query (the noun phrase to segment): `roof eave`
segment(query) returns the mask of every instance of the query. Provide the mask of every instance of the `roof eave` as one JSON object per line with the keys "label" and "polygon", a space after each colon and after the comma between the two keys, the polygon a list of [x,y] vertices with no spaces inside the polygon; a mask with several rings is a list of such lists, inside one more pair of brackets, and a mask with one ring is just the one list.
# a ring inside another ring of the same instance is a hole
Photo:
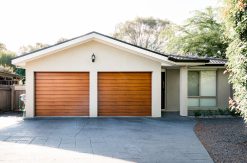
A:
{"label": "roof eave", "polygon": [[120,40],[115,39],[105,35],[94,32],[90,33],[74,39],[72,39],[61,44],[57,44],[53,46],[48,47],[31,53],[25,54],[16,58],[12,59],[12,64],[22,67],[24,67],[26,63],[27,62],[55,53],[64,50],[84,43],[89,41],[94,40],[101,42],[105,42],[105,44],[111,44],[119,47],[123,49],[132,51],[133,54],[133,52],[141,54],[150,59],[152,59],[161,63],[165,62],[169,65],[175,65],[174,62],[168,60],[166,55],[146,49],[127,43]]}
{"label": "roof eave", "polygon": [[90,35],[86,35],[86,36],[82,38],[79,40],[75,39],[70,41],[65,42],[62,44],[60,44],[46,48],[44,48],[41,50],[36,51],[31,53],[25,54],[16,58],[12,59],[12,64],[22,66],[20,65],[25,65],[25,63],[42,57],[45,56],[61,51],[65,49],[67,49],[73,47],[91,40],[92,36]]}
{"label": "roof eave", "polygon": [[220,66],[225,67],[227,65],[225,64],[205,64],[205,66],[210,66],[208,67],[213,66]]}
{"label": "roof eave", "polygon": [[189,62],[204,63],[208,63],[211,61],[208,59],[193,59],[195,58],[191,59],[187,58],[189,59],[179,59],[172,57],[174,56],[170,56],[169,55],[168,60],[174,61],[172,62],[177,62],[182,63]]}

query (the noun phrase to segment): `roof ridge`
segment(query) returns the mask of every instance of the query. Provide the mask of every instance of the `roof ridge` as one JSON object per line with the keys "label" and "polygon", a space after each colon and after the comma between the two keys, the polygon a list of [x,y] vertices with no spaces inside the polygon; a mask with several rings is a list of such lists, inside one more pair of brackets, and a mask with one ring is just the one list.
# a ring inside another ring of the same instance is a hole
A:
{"label": "roof ridge", "polygon": [[38,52],[43,50],[48,49],[52,47],[54,47],[61,44],[77,39],[82,38],[80,37],[85,37],[85,36],[93,34],[97,34],[101,36],[106,37],[110,39],[111,39],[127,44],[141,49],[151,52],[167,57],[169,56],[163,53],[159,52],[149,49],[136,45],[130,43],[116,38],[94,31],[91,31],[91,32],[69,39],[62,42],[56,43],[52,45],[36,50],[31,52],[25,53],[21,55],[17,56],[11,59],[16,59],[30,54]]}
{"label": "roof ridge", "polygon": [[183,55],[171,54],[167,54],[149,49],[136,45],[130,43],[113,37],[95,31],[91,31],[91,32],[66,40],[62,42],[56,43],[54,44],[40,49],[27,53],[17,56],[14,58],[12,58],[12,60],[15,59],[32,54],[40,51],[54,47],[65,43],[70,41],[74,40],[90,35],[95,34],[104,37],[108,39],[113,39],[111,40],[117,41],[121,43],[129,45],[133,47],[141,49],[149,52],[154,53],[158,55],[163,56],[168,58],[168,60],[175,62],[194,62],[211,63],[211,61],[214,61],[218,60],[224,62],[228,61],[223,59],[217,58],[203,57],[192,55]]}

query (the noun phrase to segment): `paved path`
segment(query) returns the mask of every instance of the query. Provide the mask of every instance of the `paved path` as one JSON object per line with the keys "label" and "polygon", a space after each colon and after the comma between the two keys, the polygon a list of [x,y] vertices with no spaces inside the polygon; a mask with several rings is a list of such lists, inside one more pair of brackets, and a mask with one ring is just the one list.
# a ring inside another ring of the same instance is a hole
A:
{"label": "paved path", "polygon": [[[0,117],[0,162],[60,162],[121,162],[145,162],[149,163],[156,162],[181,162],[185,163],[198,162],[212,162],[212,160],[193,132],[194,120],[187,119],[161,118],[61,118],[37,119],[23,120],[19,118]],[[4,121],[8,125],[1,125]]]}

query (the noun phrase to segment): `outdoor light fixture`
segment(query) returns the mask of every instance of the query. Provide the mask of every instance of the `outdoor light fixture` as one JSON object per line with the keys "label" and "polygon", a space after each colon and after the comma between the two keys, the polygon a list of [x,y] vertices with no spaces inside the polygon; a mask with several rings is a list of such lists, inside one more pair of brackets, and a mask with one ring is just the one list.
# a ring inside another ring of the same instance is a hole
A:
{"label": "outdoor light fixture", "polygon": [[96,57],[94,53],[93,53],[91,57],[93,63],[94,62],[95,62]]}

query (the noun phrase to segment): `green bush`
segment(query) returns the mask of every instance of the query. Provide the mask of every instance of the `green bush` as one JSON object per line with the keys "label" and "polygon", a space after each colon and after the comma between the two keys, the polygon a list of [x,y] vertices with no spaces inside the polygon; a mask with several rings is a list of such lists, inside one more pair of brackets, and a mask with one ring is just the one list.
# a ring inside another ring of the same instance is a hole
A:
{"label": "green bush", "polygon": [[226,109],[220,109],[219,107],[218,111],[219,115],[225,115],[227,111]]}
{"label": "green bush", "polygon": [[247,22],[246,24],[247,16],[247,0],[225,0],[224,7],[222,11],[224,17],[226,28],[225,35],[230,42],[226,52],[226,58],[228,59],[227,64],[227,71],[229,75],[228,80],[231,85],[232,83],[233,92],[233,96],[229,102],[231,109],[236,109],[230,111],[230,114],[234,116],[238,115],[236,112],[241,114],[247,124],[247,121],[247,81]]}
{"label": "green bush", "polygon": [[[239,112],[235,110],[231,110],[230,108],[223,109],[219,108],[218,110],[193,110],[193,115],[196,117],[202,116],[204,117],[208,116],[223,115],[239,116],[240,116],[240,113]],[[191,111],[192,113],[192,110]]]}
{"label": "green bush", "polygon": [[234,109],[227,108],[228,113],[233,116],[240,116],[240,112]]}
{"label": "green bush", "polygon": [[205,112],[206,116],[210,116],[214,115],[212,110],[206,110]]}
{"label": "green bush", "polygon": [[197,110],[193,111],[195,117],[201,116],[202,115],[200,110]]}

